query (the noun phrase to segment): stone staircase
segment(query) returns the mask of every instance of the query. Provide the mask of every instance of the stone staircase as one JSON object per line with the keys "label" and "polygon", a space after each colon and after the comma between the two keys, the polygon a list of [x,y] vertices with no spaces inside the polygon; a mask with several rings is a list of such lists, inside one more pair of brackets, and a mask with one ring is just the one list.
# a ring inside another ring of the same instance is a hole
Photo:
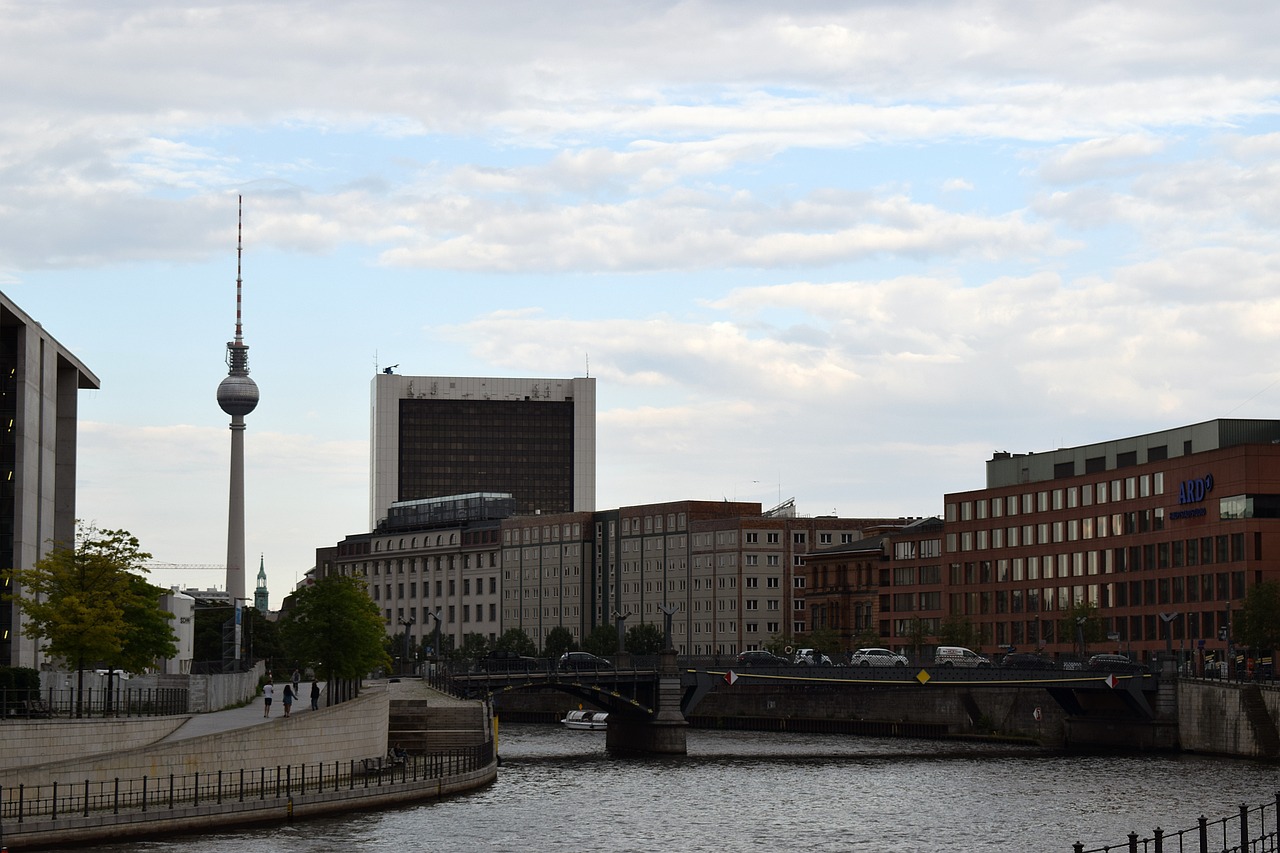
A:
{"label": "stone staircase", "polygon": [[388,746],[401,748],[412,754],[432,753],[479,745],[488,740],[488,721],[485,717],[485,707],[480,703],[443,704],[419,700],[393,700],[390,705],[388,720]]}
{"label": "stone staircase", "polygon": [[1274,759],[1280,757],[1280,732],[1270,714],[1261,694],[1259,686],[1255,684],[1244,684],[1241,689],[1241,700],[1257,744],[1259,758]]}

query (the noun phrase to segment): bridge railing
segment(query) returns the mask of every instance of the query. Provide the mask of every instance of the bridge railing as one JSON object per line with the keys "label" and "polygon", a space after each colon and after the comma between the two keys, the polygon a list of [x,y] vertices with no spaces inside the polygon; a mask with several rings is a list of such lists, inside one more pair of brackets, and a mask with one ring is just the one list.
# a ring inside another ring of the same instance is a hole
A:
{"label": "bridge railing", "polygon": [[1250,853],[1254,851],[1277,851],[1280,840],[1276,827],[1280,820],[1280,790],[1272,801],[1255,806],[1239,805],[1237,814],[1211,820],[1201,815],[1196,826],[1168,833],[1157,826],[1149,837],[1141,837],[1132,831],[1125,842],[1086,849],[1080,841],[1073,846],[1073,853],[1108,853],[1112,851],[1128,851],[1132,853],[1162,853],[1166,850],[1182,853]]}

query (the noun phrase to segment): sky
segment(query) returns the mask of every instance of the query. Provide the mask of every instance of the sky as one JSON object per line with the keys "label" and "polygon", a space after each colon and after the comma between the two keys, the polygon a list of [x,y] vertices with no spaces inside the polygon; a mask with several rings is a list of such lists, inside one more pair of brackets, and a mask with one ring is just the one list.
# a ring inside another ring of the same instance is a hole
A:
{"label": "sky", "polygon": [[945,493],[980,488],[993,451],[1040,452],[1221,418],[1275,418],[1280,398],[1275,346],[1280,330],[1280,5],[1268,2],[702,2],[127,2],[0,2],[0,288],[101,379],[101,390],[81,392],[77,516],[102,528],[131,530],[159,564],[153,582],[220,588],[222,571],[177,567],[225,565],[230,430],[215,400],[235,322],[238,197],[243,197],[243,333],[262,402],[246,420],[246,550],[250,578],[265,564],[273,607],[313,565],[315,549],[368,530],[369,391],[374,373],[597,378],[598,508],[682,499],[796,502],[799,514],[888,517],[940,515]]}

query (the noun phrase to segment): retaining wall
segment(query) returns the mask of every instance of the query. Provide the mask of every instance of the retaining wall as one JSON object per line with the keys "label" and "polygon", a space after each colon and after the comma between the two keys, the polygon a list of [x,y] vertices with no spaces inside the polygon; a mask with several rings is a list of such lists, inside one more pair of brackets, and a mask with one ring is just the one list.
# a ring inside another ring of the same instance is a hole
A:
{"label": "retaining wall", "polygon": [[[1276,720],[1280,720],[1280,688],[1270,685],[1182,679],[1178,685],[1178,718],[1180,739],[1183,750],[1244,757],[1273,759]],[[1250,720],[1248,705],[1250,692],[1262,699],[1262,707],[1256,709],[1266,715],[1256,720]]]}
{"label": "retaining wall", "polygon": [[[385,687],[368,689],[361,697],[323,710],[270,721],[231,731],[131,748],[37,765],[13,768],[5,757],[0,775],[0,785],[41,785],[62,782],[104,781],[112,779],[175,774],[230,772],[246,768],[317,762],[332,763],[386,756],[389,698]],[[95,721],[60,721],[40,724],[39,736],[53,751],[55,742],[81,723],[89,724]],[[109,742],[112,721],[97,721],[105,746],[118,750],[119,742]],[[157,723],[168,721],[172,731],[188,718],[157,718]],[[124,721],[134,727],[147,725],[151,720]]]}

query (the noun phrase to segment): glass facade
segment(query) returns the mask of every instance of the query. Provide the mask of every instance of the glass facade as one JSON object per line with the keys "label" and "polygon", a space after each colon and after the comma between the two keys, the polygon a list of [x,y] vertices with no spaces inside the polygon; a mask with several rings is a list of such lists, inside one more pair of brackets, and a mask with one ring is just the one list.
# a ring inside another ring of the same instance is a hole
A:
{"label": "glass facade", "polygon": [[475,492],[507,492],[514,495],[516,514],[569,512],[573,510],[574,404],[570,401],[401,399],[399,415],[399,501],[405,501]]}

